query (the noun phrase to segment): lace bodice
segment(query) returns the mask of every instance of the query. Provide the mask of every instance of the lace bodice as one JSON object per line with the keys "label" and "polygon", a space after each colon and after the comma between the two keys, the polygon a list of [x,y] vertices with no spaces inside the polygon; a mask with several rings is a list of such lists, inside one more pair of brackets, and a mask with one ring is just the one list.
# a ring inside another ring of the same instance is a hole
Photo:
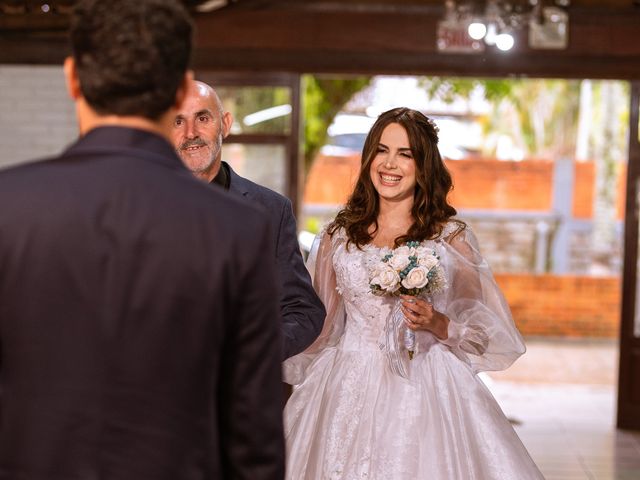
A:
{"label": "lace bodice", "polygon": [[[421,331],[416,334],[417,352],[426,352],[433,343],[438,342],[447,346],[460,359],[471,366],[474,371],[504,369],[525,351],[524,344],[515,326],[508,306],[487,263],[480,253],[475,236],[468,226],[461,228],[461,222],[449,221],[438,238],[426,242],[425,246],[433,248],[439,257],[448,285],[447,289],[431,298],[434,308],[449,318],[448,338],[440,341],[428,332]],[[323,231],[310,256],[309,266],[313,273],[314,285],[327,310],[327,316],[322,332],[316,341],[303,353],[285,361],[285,381],[296,384],[304,378],[306,369],[316,356],[329,346],[349,350],[376,350],[390,312],[397,298],[389,296],[378,296],[371,293],[369,285],[369,264],[380,260],[387,249],[368,245],[360,249],[351,244],[348,248],[345,231],[337,230],[332,236]]]}
{"label": "lace bodice", "polygon": [[[332,261],[336,277],[336,289],[343,299],[346,315],[345,331],[341,344],[342,348],[348,350],[365,350],[372,349],[379,350],[379,344],[386,320],[394,305],[398,301],[397,297],[387,295],[383,296],[371,294],[370,285],[370,272],[373,264],[379,263],[381,258],[392,249],[385,247],[377,247],[371,244],[364,246],[361,250],[352,244],[347,247],[346,236],[340,231],[334,235],[334,255]],[[425,242],[425,246],[433,248],[439,256],[445,254],[440,240]],[[445,229],[441,237],[451,234],[452,225],[449,229]],[[423,338],[423,343],[431,343],[428,338]]]}

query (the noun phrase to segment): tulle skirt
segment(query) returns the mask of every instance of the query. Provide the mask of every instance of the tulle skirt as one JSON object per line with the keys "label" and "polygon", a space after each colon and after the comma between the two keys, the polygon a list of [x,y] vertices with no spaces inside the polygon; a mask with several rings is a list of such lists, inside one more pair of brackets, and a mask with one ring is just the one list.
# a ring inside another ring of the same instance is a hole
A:
{"label": "tulle skirt", "polygon": [[530,480],[543,478],[509,422],[484,384],[474,375],[469,366],[460,360],[444,345],[435,344],[428,351],[418,355],[411,361],[408,381],[391,373],[386,364],[386,357],[375,347],[369,350],[349,351],[337,347],[325,349],[314,361],[304,382],[296,387],[285,409],[285,429],[287,448],[287,480],[410,480],[418,479],[441,480]]}

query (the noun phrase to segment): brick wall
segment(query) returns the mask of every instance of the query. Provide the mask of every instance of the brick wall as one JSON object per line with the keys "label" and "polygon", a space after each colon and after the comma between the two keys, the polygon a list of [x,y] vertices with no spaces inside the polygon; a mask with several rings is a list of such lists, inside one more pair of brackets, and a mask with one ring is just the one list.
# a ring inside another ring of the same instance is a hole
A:
{"label": "brick wall", "polygon": [[307,176],[304,191],[304,202],[314,204],[344,204],[352,190],[359,173],[360,165],[360,155],[340,156],[331,156],[319,155],[315,159]]}
{"label": "brick wall", "polygon": [[491,160],[487,159],[472,159],[446,162],[454,181],[454,189],[450,196],[450,203],[458,208],[539,211],[550,211],[552,203],[552,183],[553,162],[546,160],[530,160],[519,162]]}
{"label": "brick wall", "polygon": [[[459,208],[509,209],[529,211],[550,211],[552,206],[554,164],[553,160],[539,160],[533,159],[517,162],[470,159],[472,160],[448,161],[447,166],[451,171],[455,187],[451,196],[451,203]],[[595,167],[593,162],[574,162],[574,190],[572,210],[574,219],[590,219],[593,213]],[[624,215],[626,166],[618,163],[617,170],[616,218],[620,221]]]}
{"label": "brick wall", "polygon": [[[454,182],[454,189],[451,194],[450,201],[456,208],[467,209],[508,210],[548,212],[552,209],[554,162],[550,160],[542,160],[530,159],[518,162],[475,158],[467,160],[446,161]],[[345,202],[352,189],[357,177],[360,165],[360,155],[354,155],[346,157],[319,156],[314,163],[307,178],[303,199],[306,203],[329,204],[341,204]],[[579,219],[588,219],[592,217],[593,211],[594,179],[594,162],[589,162],[574,163],[575,177],[573,204],[573,217]],[[620,163],[617,167],[617,219],[622,220],[624,213],[626,168]]]}
{"label": "brick wall", "polygon": [[[595,170],[593,162],[582,162],[575,164],[575,184],[573,210],[573,218],[586,219],[592,218],[593,213],[594,180]],[[616,206],[616,218],[621,221],[624,217],[624,212],[626,196],[626,164],[619,163],[616,167],[617,181]]]}
{"label": "brick wall", "polygon": [[0,168],[30,160],[56,154],[77,137],[77,130],[73,103],[67,96],[61,66],[0,65]]}
{"label": "brick wall", "polygon": [[[450,197],[451,203],[458,208],[513,210],[530,211],[548,211],[552,208],[553,161],[535,159],[517,162],[474,158],[467,160],[446,161],[454,181],[454,188]],[[314,163],[308,176],[304,194],[305,203],[343,203],[351,192],[360,168],[360,155],[353,155],[344,157],[319,156]],[[575,163],[575,175],[574,216],[578,218],[587,218],[591,217],[593,198],[593,162]]]}
{"label": "brick wall", "polygon": [[496,280],[503,292],[512,311],[515,322],[523,335],[616,338],[619,333],[621,292],[621,283],[618,277],[598,277],[515,274],[496,274]]}

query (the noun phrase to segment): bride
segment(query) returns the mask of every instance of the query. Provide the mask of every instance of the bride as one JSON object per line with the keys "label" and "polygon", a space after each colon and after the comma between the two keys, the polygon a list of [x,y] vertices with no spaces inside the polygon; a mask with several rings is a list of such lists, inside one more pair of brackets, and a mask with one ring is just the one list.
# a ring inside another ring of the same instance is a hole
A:
{"label": "bride", "polygon": [[[411,109],[399,108],[383,113],[371,129],[364,145],[360,175],[347,205],[318,238],[309,259],[316,287],[328,310],[322,335],[304,352],[284,362],[285,381],[296,386],[284,411],[287,446],[287,478],[293,480],[398,480],[419,479],[442,480],[515,480],[544,479],[493,397],[476,375],[478,371],[507,369],[526,349],[487,263],[480,254],[474,234],[466,224],[453,218],[457,211],[446,200],[453,183],[437,149],[437,128],[427,117]],[[374,278],[381,262],[389,262],[395,247],[410,246],[415,261],[417,251],[432,252],[441,274],[441,288],[430,295],[421,294],[398,295],[399,290],[381,290]]]}

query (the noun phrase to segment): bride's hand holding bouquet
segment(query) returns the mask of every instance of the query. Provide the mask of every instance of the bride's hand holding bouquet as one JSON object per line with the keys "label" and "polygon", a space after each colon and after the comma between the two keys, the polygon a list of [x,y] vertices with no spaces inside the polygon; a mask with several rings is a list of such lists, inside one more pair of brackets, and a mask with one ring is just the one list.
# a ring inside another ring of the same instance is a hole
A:
{"label": "bride's hand holding bouquet", "polygon": [[[404,347],[407,351],[410,359],[415,355],[415,330],[426,330],[430,331],[439,338],[447,338],[448,318],[435,310],[430,300],[432,295],[442,292],[447,288],[446,278],[437,253],[432,249],[419,242],[409,242],[388,252],[373,265],[370,272],[370,287],[373,294],[380,295],[388,295],[397,296],[401,299],[399,303],[400,308],[406,328],[403,337]],[[393,336],[397,338],[399,326],[398,317],[392,313],[387,331],[394,330]],[[389,349],[389,341],[384,346]]]}
{"label": "bride's hand holding bouquet", "polygon": [[447,336],[449,320],[447,316],[437,311],[433,308],[433,304],[426,300],[406,295],[401,295],[402,303],[401,308],[406,320],[405,321],[407,328],[413,331],[422,330],[429,331],[441,340],[445,340]]}

